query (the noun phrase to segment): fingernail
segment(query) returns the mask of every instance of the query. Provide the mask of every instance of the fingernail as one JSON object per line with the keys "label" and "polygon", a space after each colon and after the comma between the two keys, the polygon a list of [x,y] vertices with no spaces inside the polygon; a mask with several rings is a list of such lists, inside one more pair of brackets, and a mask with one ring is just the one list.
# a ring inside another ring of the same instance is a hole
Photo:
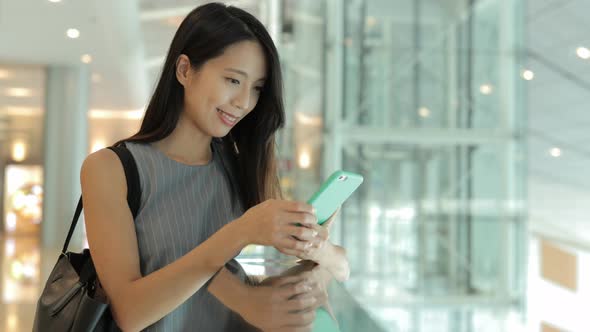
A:
{"label": "fingernail", "polygon": [[318,232],[314,230],[313,232],[312,230],[312,236],[314,237],[318,235]]}
{"label": "fingernail", "polygon": [[305,249],[309,249],[311,247],[312,243],[310,242],[309,242],[305,244]]}

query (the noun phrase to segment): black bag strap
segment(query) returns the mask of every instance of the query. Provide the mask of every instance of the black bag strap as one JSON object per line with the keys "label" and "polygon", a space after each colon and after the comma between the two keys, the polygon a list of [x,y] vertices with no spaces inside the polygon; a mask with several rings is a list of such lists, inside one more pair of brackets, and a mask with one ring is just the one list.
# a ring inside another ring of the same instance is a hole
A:
{"label": "black bag strap", "polygon": [[[127,194],[127,201],[133,216],[135,218],[138,212],[141,198],[141,193],[138,169],[135,160],[130,152],[126,147],[124,143],[120,145],[108,148],[116,153],[122,163],[125,173],[128,191]],[[70,242],[83,208],[82,198],[81,196],[76,208],[71,225],[62,250],[62,254],[66,254]]]}

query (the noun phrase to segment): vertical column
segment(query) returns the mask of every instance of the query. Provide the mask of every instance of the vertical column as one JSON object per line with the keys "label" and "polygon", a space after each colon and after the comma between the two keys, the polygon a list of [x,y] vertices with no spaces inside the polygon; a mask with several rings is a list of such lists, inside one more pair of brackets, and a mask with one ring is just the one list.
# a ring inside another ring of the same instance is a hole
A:
{"label": "vertical column", "polygon": [[[67,234],[73,213],[81,191],[79,180],[80,167],[87,153],[87,118],[89,87],[89,75],[87,67],[68,67],[56,66],[48,68],[46,87],[46,101],[44,143],[44,165],[45,173],[42,233],[42,243],[45,248],[61,248]],[[80,229],[83,227],[79,225],[71,243],[73,249],[80,247],[82,242]],[[78,224],[83,224],[81,219]]]}
{"label": "vertical column", "polygon": [[514,133],[513,138],[508,141],[503,152],[503,168],[504,178],[501,195],[504,199],[503,210],[501,221],[501,255],[506,258],[500,265],[500,288],[504,294],[511,294],[515,291],[521,293],[525,287],[517,280],[527,272],[517,264],[525,250],[518,248],[518,242],[526,243],[526,238],[519,224],[524,221],[518,216],[522,215],[518,202],[522,199],[519,186],[524,180],[524,175],[521,171],[525,164],[517,160],[518,149],[523,143],[518,136],[520,120],[518,115],[524,113],[524,108],[520,109],[518,93],[522,90],[517,86],[522,84],[519,77],[520,67],[520,51],[522,32],[518,25],[519,5],[512,0],[502,0],[498,5],[499,9],[498,22],[499,48],[499,65],[500,121],[499,125],[505,130]]}
{"label": "vertical column", "polygon": [[268,8],[266,9],[268,17],[268,21],[264,23],[266,23],[268,27],[269,33],[273,40],[277,48],[279,48],[281,41],[282,19],[282,0],[268,0],[267,2]]}
{"label": "vertical column", "polygon": [[[343,50],[344,38],[344,4],[339,1],[327,1],[326,13],[332,13],[326,16],[326,41],[327,49],[325,50],[326,66],[324,70],[325,80],[325,115],[324,122],[322,174],[327,177],[334,170],[340,169],[342,165],[343,146],[341,129],[344,86],[343,82],[344,66],[344,54]],[[333,225],[331,237],[335,243],[341,244],[343,240],[342,227],[340,220]]]}

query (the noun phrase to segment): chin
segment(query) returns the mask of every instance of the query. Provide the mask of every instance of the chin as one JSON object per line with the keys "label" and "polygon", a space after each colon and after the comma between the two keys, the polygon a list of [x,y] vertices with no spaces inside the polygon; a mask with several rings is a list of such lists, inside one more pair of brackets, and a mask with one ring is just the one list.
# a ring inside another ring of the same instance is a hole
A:
{"label": "chin", "polygon": [[210,133],[210,137],[211,136],[215,138],[222,138],[228,135],[230,131],[230,130],[225,129],[227,130],[215,130]]}

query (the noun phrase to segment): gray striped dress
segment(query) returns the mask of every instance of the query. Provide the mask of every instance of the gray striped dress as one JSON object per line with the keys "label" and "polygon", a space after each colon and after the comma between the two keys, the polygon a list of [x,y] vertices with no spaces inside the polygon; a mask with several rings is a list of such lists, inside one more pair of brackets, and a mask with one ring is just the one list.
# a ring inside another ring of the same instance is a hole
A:
{"label": "gray striped dress", "polygon": [[[174,161],[149,144],[126,143],[138,166],[142,196],[139,211],[135,221],[135,227],[138,243],[141,273],[145,276],[179,259],[207,239],[223,226],[241,215],[244,209],[232,193],[222,147],[215,138],[211,145],[213,158],[207,165],[191,166]],[[185,302],[159,321],[148,327],[145,331],[241,331],[254,330],[241,317],[223,305],[220,301],[207,291],[208,283]],[[233,259],[225,266],[246,283],[247,276],[238,262]]]}

